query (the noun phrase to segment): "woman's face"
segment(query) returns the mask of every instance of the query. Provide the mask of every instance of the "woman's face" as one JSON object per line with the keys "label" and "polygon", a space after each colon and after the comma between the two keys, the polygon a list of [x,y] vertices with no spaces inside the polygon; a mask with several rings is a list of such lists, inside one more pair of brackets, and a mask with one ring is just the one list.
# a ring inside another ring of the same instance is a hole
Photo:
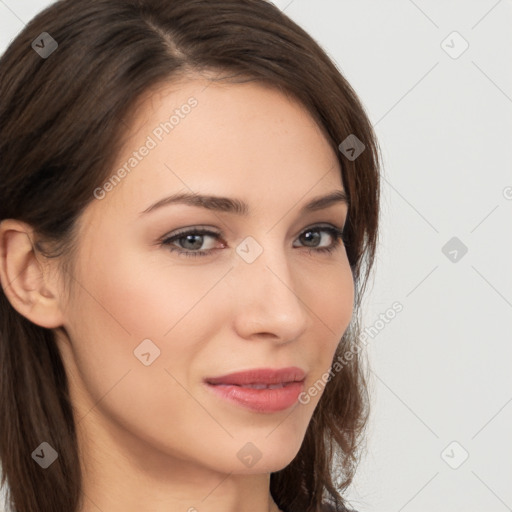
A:
{"label": "woman's face", "polygon": [[[78,257],[72,281],[76,293],[61,305],[66,320],[57,340],[67,369],[79,430],[86,433],[87,446],[97,448],[95,458],[126,460],[149,467],[181,468],[184,475],[189,468],[248,474],[277,471],[288,465],[298,452],[314,410],[324,389],[322,375],[329,371],[336,348],[351,319],[353,308],[353,279],[345,249],[328,227],[343,228],[348,206],[340,200],[315,210],[302,210],[312,199],[344,190],[336,155],[307,111],[281,93],[257,83],[231,84],[191,80],[162,88],[143,103],[131,135],[111,174],[110,185],[103,186],[81,217]],[[221,397],[205,384],[204,379],[257,368],[279,369],[294,366],[307,374],[302,388],[306,391],[317,383],[320,393],[280,410],[256,410]],[[224,201],[216,201],[216,209],[175,202],[149,209],[164,198],[181,193],[226,197],[247,204],[246,214],[229,210]],[[176,235],[201,228],[214,234]],[[332,252],[318,250],[333,247]]]}

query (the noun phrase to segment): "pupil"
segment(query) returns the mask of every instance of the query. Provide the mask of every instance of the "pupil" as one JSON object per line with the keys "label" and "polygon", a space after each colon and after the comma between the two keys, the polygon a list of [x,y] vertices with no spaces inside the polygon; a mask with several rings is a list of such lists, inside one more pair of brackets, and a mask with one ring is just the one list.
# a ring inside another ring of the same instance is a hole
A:
{"label": "pupil", "polygon": [[[186,241],[187,242],[191,242],[193,246],[194,247],[186,247],[184,248],[191,249],[199,249],[202,245],[202,235],[188,235],[185,237]],[[196,242],[194,245],[194,238],[196,238]]]}
{"label": "pupil", "polygon": [[[311,236],[307,236],[311,234],[313,239],[316,238],[318,243],[321,237],[321,235],[317,232],[311,231],[304,234],[304,235],[306,239],[307,240],[311,241]],[[317,244],[312,244],[315,245]]]}

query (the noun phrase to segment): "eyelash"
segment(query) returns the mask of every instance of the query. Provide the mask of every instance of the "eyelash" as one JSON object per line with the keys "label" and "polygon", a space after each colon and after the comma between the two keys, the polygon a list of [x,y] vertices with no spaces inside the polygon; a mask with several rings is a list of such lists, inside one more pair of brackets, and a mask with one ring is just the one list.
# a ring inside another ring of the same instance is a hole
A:
{"label": "eyelash", "polygon": [[[170,244],[175,241],[185,238],[189,235],[208,235],[217,239],[221,238],[221,234],[202,228],[193,228],[186,231],[179,232],[171,237],[166,238],[161,241],[161,246],[166,246],[170,252],[177,252],[179,256],[194,257],[198,257],[207,256],[217,249],[213,249],[193,251],[176,248]],[[328,232],[332,236],[334,240],[331,246],[318,248],[309,248],[308,254],[315,253],[323,253],[327,254],[333,252],[341,247],[345,241],[344,234],[344,230],[338,228],[334,226],[314,226],[304,230],[299,237],[309,232],[322,231]]]}

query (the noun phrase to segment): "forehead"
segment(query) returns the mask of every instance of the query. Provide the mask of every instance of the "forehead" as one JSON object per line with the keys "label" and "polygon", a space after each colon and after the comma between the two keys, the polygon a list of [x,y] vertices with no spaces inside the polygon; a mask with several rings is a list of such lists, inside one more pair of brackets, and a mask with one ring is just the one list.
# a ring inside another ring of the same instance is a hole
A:
{"label": "forehead", "polygon": [[109,205],[139,211],[162,195],[177,192],[197,192],[244,197],[247,202],[271,208],[276,201],[282,204],[288,198],[296,200],[311,191],[312,196],[341,185],[340,167],[335,153],[318,125],[302,105],[276,88],[254,81],[243,83],[212,82],[204,79],[189,79],[158,86],[141,98],[130,124],[130,133],[111,173],[113,185],[101,202],[105,208]]}

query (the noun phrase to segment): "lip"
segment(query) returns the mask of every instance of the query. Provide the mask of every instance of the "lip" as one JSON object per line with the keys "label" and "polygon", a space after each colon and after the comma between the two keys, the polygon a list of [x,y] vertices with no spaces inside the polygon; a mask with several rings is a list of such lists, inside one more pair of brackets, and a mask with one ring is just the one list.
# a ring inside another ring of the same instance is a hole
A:
{"label": "lip", "polygon": [[305,379],[306,373],[299,367],[294,366],[279,369],[265,368],[257,368],[245,371],[232,373],[217,377],[209,377],[204,379],[205,383],[214,385],[219,384],[228,384],[240,386],[252,384],[263,384],[267,385],[300,382]]}
{"label": "lip", "polygon": [[[270,368],[264,368],[234,373],[218,377],[206,378],[204,382],[207,388],[217,396],[239,406],[261,413],[272,413],[287,409],[296,403],[299,396],[304,388],[305,372],[297,367],[290,367],[275,370]],[[243,387],[251,384],[273,386],[277,387],[259,389],[248,387]]]}
{"label": "lip", "polygon": [[218,397],[222,398],[233,404],[261,413],[272,413],[288,409],[297,402],[299,395],[304,389],[304,381],[284,384],[281,388],[273,389],[256,389],[234,385],[224,384],[210,384],[206,383],[206,387]]}

